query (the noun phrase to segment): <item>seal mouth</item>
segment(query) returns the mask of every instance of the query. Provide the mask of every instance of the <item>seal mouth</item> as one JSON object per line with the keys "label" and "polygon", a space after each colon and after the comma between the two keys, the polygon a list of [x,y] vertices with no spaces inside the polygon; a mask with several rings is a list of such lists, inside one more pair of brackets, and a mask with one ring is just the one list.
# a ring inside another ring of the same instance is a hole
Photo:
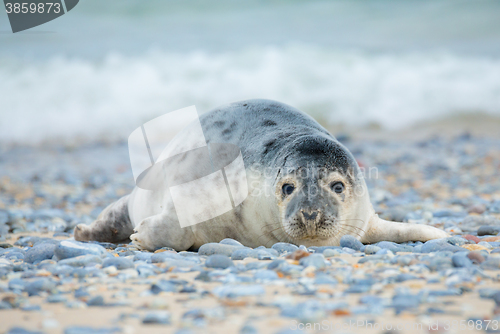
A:
{"label": "seal mouth", "polygon": [[325,219],[324,215],[320,212],[302,212],[302,211],[292,218],[285,221],[284,230],[287,236],[294,240],[299,241],[305,240],[310,241],[325,241],[330,239],[335,235],[336,227],[335,219]]}
{"label": "seal mouth", "polygon": [[340,238],[347,233],[355,236],[361,236],[364,232],[361,228],[352,223],[358,219],[342,219],[339,217],[321,217],[314,226],[306,227],[299,215],[297,215],[289,220],[284,220],[283,229],[288,242],[294,243],[298,245],[302,244],[306,246],[332,246],[340,244]]}

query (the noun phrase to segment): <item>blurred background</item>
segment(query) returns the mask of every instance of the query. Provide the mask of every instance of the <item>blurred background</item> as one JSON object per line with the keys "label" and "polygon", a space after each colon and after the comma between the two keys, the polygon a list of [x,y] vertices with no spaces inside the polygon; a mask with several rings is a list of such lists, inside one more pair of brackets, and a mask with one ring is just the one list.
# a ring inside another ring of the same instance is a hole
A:
{"label": "blurred background", "polygon": [[335,130],[360,133],[364,131],[407,132],[412,128],[428,129],[442,123],[452,130],[498,133],[500,124],[500,1],[467,1],[392,1],[388,0],[356,1],[303,1],[219,0],[213,1],[183,0],[115,1],[83,0],[70,12],[52,22],[12,35],[6,13],[0,13],[0,144],[35,144],[57,141],[67,143],[84,143],[99,140],[122,141],[140,124],[164,113],[195,104],[201,113],[231,101],[252,98],[268,98],[287,103],[311,114],[323,124]]}

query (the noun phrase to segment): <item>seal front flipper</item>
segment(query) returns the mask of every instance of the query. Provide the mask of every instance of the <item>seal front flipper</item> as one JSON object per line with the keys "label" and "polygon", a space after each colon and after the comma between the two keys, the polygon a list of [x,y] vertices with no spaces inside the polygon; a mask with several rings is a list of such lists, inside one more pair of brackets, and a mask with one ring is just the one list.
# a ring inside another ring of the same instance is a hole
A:
{"label": "seal front flipper", "polygon": [[103,242],[118,242],[127,241],[133,232],[133,226],[129,217],[128,206],[129,195],[128,195],[121,198],[104,209],[103,211],[91,225],[86,225],[80,224],[75,227],[74,234],[75,240],[82,241],[88,241],[93,240]]}
{"label": "seal front flipper", "polygon": [[371,219],[369,224],[369,228],[360,241],[365,244],[374,243],[382,241],[390,241],[398,243],[413,241],[420,241],[425,242],[429,240],[449,237],[448,233],[445,232],[432,226],[406,223],[400,223],[384,220],[378,217],[378,215],[374,214]]}
{"label": "seal front flipper", "polygon": [[181,228],[177,219],[176,219],[167,211],[154,216],[149,217],[141,221],[134,229],[134,234],[132,234],[130,238],[135,245],[142,249],[153,251],[163,247],[171,247],[178,251],[189,249],[194,243],[194,236],[190,227]]}

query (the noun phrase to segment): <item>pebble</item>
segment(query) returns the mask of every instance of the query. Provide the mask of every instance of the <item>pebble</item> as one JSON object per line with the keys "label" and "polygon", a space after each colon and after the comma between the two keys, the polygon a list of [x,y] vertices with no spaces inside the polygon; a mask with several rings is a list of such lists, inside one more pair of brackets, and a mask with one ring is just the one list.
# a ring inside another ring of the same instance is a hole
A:
{"label": "pebble", "polygon": [[220,244],[224,244],[233,246],[244,247],[241,243],[233,239],[227,238],[219,242]]}
{"label": "pebble", "polygon": [[474,241],[472,242],[478,243],[482,240],[480,239],[476,236],[470,235],[464,235],[463,238],[467,240]]}
{"label": "pebble", "polygon": [[446,217],[460,217],[458,218],[464,217],[468,214],[467,213],[462,211],[455,211],[447,209],[442,209],[433,212],[433,217],[439,218]]}
{"label": "pebble", "polygon": [[90,306],[104,306],[105,304],[103,296],[99,295],[92,297],[87,301],[87,305]]}
{"label": "pebble", "polygon": [[476,251],[472,251],[468,253],[467,256],[474,264],[480,264],[484,262],[485,260],[484,256],[479,252]]}
{"label": "pebble", "polygon": [[176,285],[168,281],[164,280],[160,280],[152,285],[151,288],[151,292],[154,294],[158,294],[162,292],[176,292],[177,290]]}
{"label": "pebble", "polygon": [[467,207],[467,212],[469,213],[473,213],[482,214],[487,210],[486,205],[485,205],[481,203],[475,203],[477,204],[473,204]]}
{"label": "pebble", "polygon": [[110,334],[123,333],[122,329],[118,327],[104,328],[99,328],[83,326],[71,326],[64,329],[64,334],[91,334],[89,333],[96,334]]}
{"label": "pebble", "polygon": [[253,250],[249,248],[240,248],[242,249],[237,249],[232,252],[231,257],[232,260],[242,260],[248,257],[251,257],[252,254],[254,250]]}
{"label": "pebble", "polygon": [[245,296],[252,296],[263,295],[265,292],[263,285],[227,285],[225,286],[220,286],[214,289],[213,289],[212,293],[219,298],[233,298]]}
{"label": "pebble", "polygon": [[301,266],[308,267],[310,266],[318,269],[320,268],[324,268],[326,267],[326,263],[325,258],[322,254],[311,254],[310,256],[304,257],[300,259],[299,263]]}
{"label": "pebble", "polygon": [[271,270],[257,270],[254,274],[254,279],[257,281],[273,281],[279,278],[278,274],[275,272]]}
{"label": "pebble", "polygon": [[234,266],[234,264],[231,259],[228,256],[217,254],[216,255],[212,255],[208,257],[205,263],[205,266],[209,268],[225,269]]}
{"label": "pebble", "polygon": [[208,256],[216,254],[225,255],[229,257],[231,257],[232,253],[236,250],[242,248],[242,246],[237,246],[224,244],[214,243],[208,243],[201,246],[198,251],[199,254]]}
{"label": "pebble", "polygon": [[465,245],[467,243],[467,239],[461,238],[463,237],[454,236],[446,239],[448,243],[453,245],[460,246]]}
{"label": "pebble", "polygon": [[338,284],[338,280],[326,274],[319,274],[315,276],[314,284],[318,285],[325,284],[330,285],[334,285]]}
{"label": "pebble", "polygon": [[494,237],[485,237],[483,238],[479,241],[476,243],[485,242],[490,242],[488,243],[500,241],[500,236],[496,236]]}
{"label": "pebble", "polygon": [[292,253],[286,255],[286,258],[289,259],[296,261],[297,261],[305,257],[307,257],[311,255],[312,254],[307,251],[308,250],[298,249]]}
{"label": "pebble", "polygon": [[487,250],[488,248],[483,245],[479,244],[470,244],[464,245],[461,247],[471,251]]}
{"label": "pebble", "polygon": [[424,253],[428,253],[441,251],[448,251],[455,252],[464,251],[464,249],[458,246],[453,245],[449,243],[448,243],[446,239],[434,239],[436,240],[432,240],[428,241],[422,245],[421,252]]}
{"label": "pebble", "polygon": [[8,334],[42,334],[44,333],[40,331],[28,330],[21,327],[14,327],[5,332]]}
{"label": "pebble", "polygon": [[296,245],[295,245],[288,243],[287,243],[280,242],[273,245],[272,248],[273,249],[277,251],[281,254],[286,253],[292,253],[299,249],[298,248]]}
{"label": "pebble", "polygon": [[326,258],[334,257],[339,255],[343,253],[338,249],[325,249],[322,254]]}
{"label": "pebble", "polygon": [[490,298],[494,300],[498,308],[500,305],[500,291],[496,292],[495,292]]}
{"label": "pebble", "polygon": [[151,312],[146,314],[142,320],[143,325],[144,324],[156,324],[167,325],[171,323],[171,314],[165,311],[157,311],[155,312]]}
{"label": "pebble", "polygon": [[47,259],[51,259],[54,257],[54,253],[55,249],[57,246],[56,244],[46,243],[41,243],[43,244],[38,244],[29,249],[26,253],[24,257],[24,261],[28,263],[34,263],[42,261]]}
{"label": "pebble", "polygon": [[130,259],[117,257],[114,257],[110,258],[106,258],[102,263],[102,267],[104,268],[112,266],[116,267],[119,270],[134,268],[134,262]]}
{"label": "pebble", "polygon": [[154,263],[160,263],[167,262],[171,260],[183,260],[185,259],[178,254],[178,253],[171,251],[165,251],[163,252],[157,252],[150,257],[151,262]]}
{"label": "pebble", "polygon": [[37,279],[26,285],[25,290],[28,294],[30,296],[38,295],[42,292],[50,292],[56,288],[56,285],[51,279],[47,278],[39,278],[41,279]]}
{"label": "pebble", "polygon": [[364,248],[364,253],[368,255],[372,255],[377,253],[378,251],[382,249],[378,246],[374,245],[366,245],[365,250]]}
{"label": "pebble", "polygon": [[239,334],[257,334],[260,332],[257,329],[257,328],[250,324],[246,324],[240,329]]}
{"label": "pebble", "polygon": [[492,235],[497,235],[500,231],[500,226],[481,226],[477,231],[477,235],[479,236]]}
{"label": "pebble", "polygon": [[61,241],[55,249],[55,255],[59,260],[77,257],[85,255],[93,255],[103,257],[106,255],[106,249],[101,246],[96,244],[86,243],[75,241],[65,240]]}
{"label": "pebble", "polygon": [[59,261],[58,265],[65,265],[73,267],[83,267],[91,265],[100,264],[102,264],[103,261],[101,257],[93,255],[81,255],[83,256],[72,257],[74,258],[69,258]]}
{"label": "pebble", "polygon": [[40,311],[41,309],[40,305],[32,305],[26,304],[20,307],[21,310],[27,312],[36,311]]}
{"label": "pebble", "polygon": [[359,240],[354,237],[350,235],[343,235],[340,241],[340,246],[349,248],[360,251],[359,250],[363,247],[363,245]]}
{"label": "pebble", "polygon": [[472,266],[473,263],[471,259],[469,258],[467,253],[459,252],[460,253],[455,253],[452,257],[452,262],[454,267],[462,268],[463,267],[468,267]]}
{"label": "pebble", "polygon": [[64,303],[68,300],[67,299],[64,295],[55,294],[57,295],[51,295],[47,297],[46,302],[49,303]]}
{"label": "pebble", "polygon": [[[389,250],[394,253],[401,251],[405,251],[405,248],[404,247],[393,242],[383,241],[377,243],[376,246],[382,249],[386,249]],[[410,251],[410,252],[414,249],[410,248],[408,249],[406,249],[406,251]]]}

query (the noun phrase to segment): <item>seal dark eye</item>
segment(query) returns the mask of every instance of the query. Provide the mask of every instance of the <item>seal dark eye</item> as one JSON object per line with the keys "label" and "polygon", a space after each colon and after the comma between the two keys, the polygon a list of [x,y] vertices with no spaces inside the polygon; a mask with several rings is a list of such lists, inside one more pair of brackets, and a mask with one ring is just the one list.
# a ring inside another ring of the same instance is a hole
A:
{"label": "seal dark eye", "polygon": [[293,184],[292,184],[287,183],[282,186],[282,191],[283,195],[287,196],[291,194],[294,190],[295,188]]}
{"label": "seal dark eye", "polygon": [[344,184],[341,182],[334,182],[331,184],[331,188],[334,192],[339,194],[343,192],[345,188]]}

